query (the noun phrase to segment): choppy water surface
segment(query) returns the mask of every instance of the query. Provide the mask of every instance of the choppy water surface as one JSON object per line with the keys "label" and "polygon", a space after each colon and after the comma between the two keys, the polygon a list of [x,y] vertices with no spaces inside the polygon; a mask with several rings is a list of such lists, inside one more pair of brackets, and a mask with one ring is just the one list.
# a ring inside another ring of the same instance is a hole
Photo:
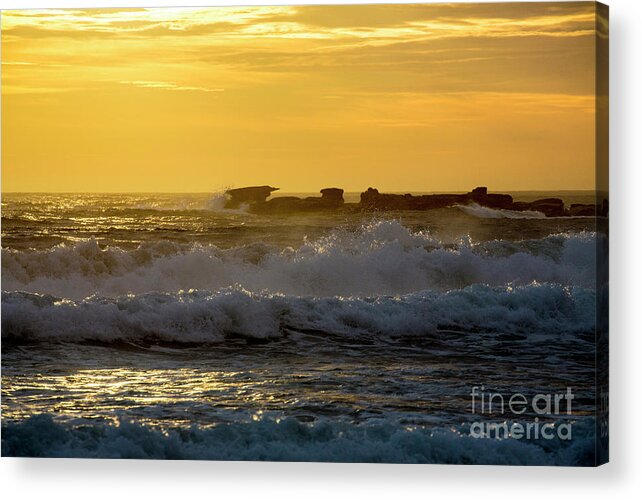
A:
{"label": "choppy water surface", "polygon": [[[269,217],[222,209],[221,198],[209,195],[8,195],[2,197],[2,381],[3,453],[60,456],[137,456],[141,457],[483,463],[584,463],[592,450],[590,412],[594,398],[595,221],[590,218],[547,218],[471,207],[422,212],[375,214],[347,213]],[[573,416],[558,416],[574,422],[577,438],[570,443],[476,440],[467,435],[466,424],[479,417],[471,414],[470,388],[481,386],[503,394],[574,391]],[[567,202],[592,202],[591,193],[563,193]],[[514,198],[527,200],[552,193],[516,193]]]}

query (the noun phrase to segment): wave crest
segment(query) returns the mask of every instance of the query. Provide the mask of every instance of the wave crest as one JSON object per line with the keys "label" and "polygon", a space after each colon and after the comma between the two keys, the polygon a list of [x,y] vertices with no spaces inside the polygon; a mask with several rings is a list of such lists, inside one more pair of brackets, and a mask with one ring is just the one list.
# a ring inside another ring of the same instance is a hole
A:
{"label": "wave crest", "polygon": [[517,211],[505,209],[494,209],[473,203],[468,205],[456,205],[460,210],[469,215],[480,218],[484,218],[499,219],[503,218],[514,219],[545,219],[546,215],[544,213],[536,211]]}
{"label": "wave crest", "polygon": [[423,335],[441,331],[516,333],[530,334],[534,343],[549,335],[591,332],[595,326],[595,292],[579,288],[565,288],[558,285],[533,285],[516,288],[497,288],[475,285],[462,290],[443,293],[426,291],[398,297],[352,298],[291,297],[277,294],[256,294],[243,290],[231,288],[217,292],[193,291],[171,294],[151,293],[114,299],[95,297],[79,301],[17,292],[2,292],[2,339],[16,341],[71,341],[138,342],[217,343],[232,335],[253,339],[281,338],[291,331],[313,331],[353,338],[379,339]]}
{"label": "wave crest", "polygon": [[212,245],[182,245],[170,242],[147,243],[134,250],[125,250],[115,247],[101,248],[94,239],[71,246],[60,246],[44,251],[2,250],[2,290],[21,290],[79,299],[95,294],[114,296],[152,291],[165,292],[192,289],[214,290],[237,285],[254,292],[281,293],[291,295],[348,296],[397,295],[423,290],[453,290],[480,283],[496,286],[529,284],[534,281],[590,288],[595,287],[595,233],[559,234],[540,239],[515,242],[501,240],[479,243],[463,240],[456,244],[443,244],[426,232],[412,232],[396,221],[379,221],[362,226],[359,231],[335,230],[325,237],[305,242],[301,247],[281,249],[269,244],[260,243],[224,250]]}
{"label": "wave crest", "polygon": [[117,425],[97,422],[78,424],[55,421],[46,414],[31,417],[23,421],[2,423],[2,456],[105,458],[240,460],[350,462],[545,465],[594,465],[594,422],[590,418],[574,423],[574,439],[567,443],[555,439],[545,443],[512,439],[477,439],[467,434],[465,429],[437,429],[415,428],[388,421],[372,424],[358,424],[326,419],[309,424],[300,422],[291,417],[278,420],[260,419],[256,421],[220,424],[212,428],[198,428],[158,430],[122,418]]}

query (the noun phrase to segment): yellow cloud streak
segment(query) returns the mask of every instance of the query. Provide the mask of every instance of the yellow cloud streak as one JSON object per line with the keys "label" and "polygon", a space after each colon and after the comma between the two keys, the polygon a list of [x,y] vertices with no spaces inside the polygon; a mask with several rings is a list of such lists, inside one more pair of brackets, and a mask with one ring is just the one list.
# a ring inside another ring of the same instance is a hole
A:
{"label": "yellow cloud streak", "polygon": [[273,182],[291,190],[306,190],[333,183],[357,191],[366,176],[383,189],[465,189],[485,181],[498,188],[591,187],[593,173],[594,89],[593,57],[595,17],[588,3],[548,12],[543,4],[529,15],[509,16],[521,8],[498,3],[497,12],[474,12],[451,5],[422,9],[398,5],[403,16],[369,25],[367,14],[375,7],[363,6],[364,20],[343,18],[343,7],[328,7],[322,19],[304,8],[282,7],[253,8],[19,11],[5,12],[2,19],[3,181],[4,190],[201,190],[220,185]]}
{"label": "yellow cloud streak", "polygon": [[219,88],[211,88],[183,85],[179,85],[173,82],[135,80],[137,81],[120,81],[121,84],[131,85],[143,88],[150,88],[166,90],[179,90],[192,91],[215,92],[224,92],[225,89]]}
{"label": "yellow cloud streak", "polygon": [[[234,27],[222,33],[234,39],[262,36],[289,38],[327,38],[394,39],[420,37],[461,37],[480,36],[484,37],[529,36],[576,36],[591,28],[594,17],[591,12],[562,15],[539,16],[523,19],[475,17],[459,19],[415,20],[392,26],[379,27],[357,26],[351,28],[339,27],[331,28],[296,22],[297,7],[254,7],[250,8],[186,8],[98,11],[88,16],[86,11],[60,10],[7,12],[3,14],[2,27],[10,37],[14,28],[25,27],[59,31],[92,31],[125,35],[137,33],[143,35],[152,28],[164,27],[179,34],[194,27],[228,23]],[[573,23],[586,23],[585,30],[561,30],[564,26]],[[271,21],[276,16],[282,19],[291,16],[292,20]]]}

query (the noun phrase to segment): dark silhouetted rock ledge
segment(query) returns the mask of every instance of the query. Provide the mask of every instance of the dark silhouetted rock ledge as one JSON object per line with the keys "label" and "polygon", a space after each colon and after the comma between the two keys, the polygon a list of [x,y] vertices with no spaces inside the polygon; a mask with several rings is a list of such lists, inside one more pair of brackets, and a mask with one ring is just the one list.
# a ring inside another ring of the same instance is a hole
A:
{"label": "dark silhouetted rock ledge", "polygon": [[564,216],[568,215],[565,211],[563,200],[556,198],[548,198],[532,201],[534,202],[517,202],[513,204],[512,210],[521,211],[535,211],[543,213],[548,217]]}
{"label": "dark silhouetted rock ledge", "polygon": [[558,198],[546,198],[529,202],[513,201],[512,195],[506,194],[489,193],[487,187],[477,187],[468,193],[460,194],[437,194],[421,195],[380,193],[377,189],[370,187],[360,195],[360,203],[345,203],[343,198],[344,190],[334,187],[321,189],[319,197],[303,197],[287,196],[267,199],[277,188],[265,185],[226,190],[227,199],[224,208],[239,208],[246,205],[252,213],[285,213],[318,212],[342,210],[361,211],[402,211],[407,210],[420,211],[444,208],[460,205],[476,204],[484,207],[517,211],[538,211],[548,217],[596,215],[606,215],[608,211],[607,201],[601,206],[582,204],[573,204],[569,209],[565,208],[563,200]]}
{"label": "dark silhouetted rock ledge", "polygon": [[225,203],[225,208],[237,208],[246,205],[252,213],[260,213],[315,212],[340,209],[344,206],[343,189],[337,188],[325,188],[320,191],[321,196],[301,198],[292,196],[285,196],[266,200],[270,194],[279,189],[269,186],[258,186],[226,190],[228,198]]}
{"label": "dark silhouetted rock ledge", "polygon": [[235,209],[245,205],[251,206],[257,204],[265,203],[266,199],[270,196],[272,192],[277,191],[279,188],[263,185],[265,186],[243,187],[245,188],[230,189],[226,191],[227,199],[225,203],[225,208],[230,208]]}
{"label": "dark silhouetted rock ledge", "polygon": [[369,188],[361,195],[360,205],[366,210],[425,210],[443,208],[458,205],[466,205],[472,203],[476,203],[482,206],[498,209],[510,209],[513,204],[512,196],[507,194],[488,194],[486,187],[478,187],[469,193],[463,194],[436,194],[415,196],[410,194],[381,194],[377,189]]}
{"label": "dark silhouetted rock ledge", "polygon": [[571,204],[569,211],[570,216],[595,216],[598,211],[595,204]]}

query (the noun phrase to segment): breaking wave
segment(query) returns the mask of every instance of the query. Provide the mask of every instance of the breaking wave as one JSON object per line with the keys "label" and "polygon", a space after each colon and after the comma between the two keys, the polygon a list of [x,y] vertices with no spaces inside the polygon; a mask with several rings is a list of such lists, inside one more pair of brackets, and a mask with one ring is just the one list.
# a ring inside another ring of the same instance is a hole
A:
{"label": "breaking wave", "polygon": [[515,219],[545,219],[546,215],[544,213],[536,211],[517,211],[505,209],[495,209],[482,206],[474,203],[467,205],[457,205],[458,208],[465,213],[474,217],[498,219],[504,218]]}
{"label": "breaking wave", "polygon": [[143,243],[135,250],[126,250],[116,247],[101,248],[96,240],[87,240],[71,246],[61,245],[45,251],[2,250],[2,289],[8,291],[27,291],[77,299],[92,295],[115,296],[148,292],[174,292],[191,289],[214,290],[231,286],[240,286],[252,292],[280,293],[290,295],[343,296],[399,295],[424,290],[453,291],[479,282],[494,286],[529,284],[533,281],[591,288],[595,287],[595,233],[575,233],[551,235],[545,238],[515,242],[500,240],[476,243],[464,239],[455,244],[444,244],[426,232],[412,232],[397,221],[379,221],[364,225],[359,231],[335,230],[325,237],[305,243],[298,248],[279,248],[270,244],[258,243],[224,250],[212,245],[183,245],[171,242]]}
{"label": "breaking wave", "polygon": [[55,422],[49,415],[37,415],[20,422],[4,423],[2,427],[2,456],[52,457],[229,460],[272,461],[298,461],[392,463],[501,464],[510,465],[593,465],[594,455],[593,422],[590,418],[574,424],[572,440],[529,441],[513,439],[481,439],[470,436],[462,429],[431,429],[402,426],[394,422],[358,425],[324,418],[313,423],[303,423],[293,418],[221,424],[211,428],[173,429],[162,431],[125,420],[117,424],[97,423],[79,425]]}
{"label": "breaking wave", "polygon": [[533,285],[528,286],[495,288],[484,285],[474,285],[461,290],[446,292],[424,291],[397,297],[351,298],[294,297],[277,294],[258,294],[235,288],[224,289],[217,292],[195,291],[172,293],[151,293],[113,298],[96,297],[75,301],[51,296],[18,292],[2,292],[2,339],[15,341],[100,341],[217,343],[232,335],[253,339],[272,339],[284,337],[290,331],[312,331],[352,338],[381,339],[408,336],[419,336],[441,331],[521,333],[536,341],[550,340],[550,335],[590,332],[595,328],[595,292],[578,287],[569,288],[558,285]]}

